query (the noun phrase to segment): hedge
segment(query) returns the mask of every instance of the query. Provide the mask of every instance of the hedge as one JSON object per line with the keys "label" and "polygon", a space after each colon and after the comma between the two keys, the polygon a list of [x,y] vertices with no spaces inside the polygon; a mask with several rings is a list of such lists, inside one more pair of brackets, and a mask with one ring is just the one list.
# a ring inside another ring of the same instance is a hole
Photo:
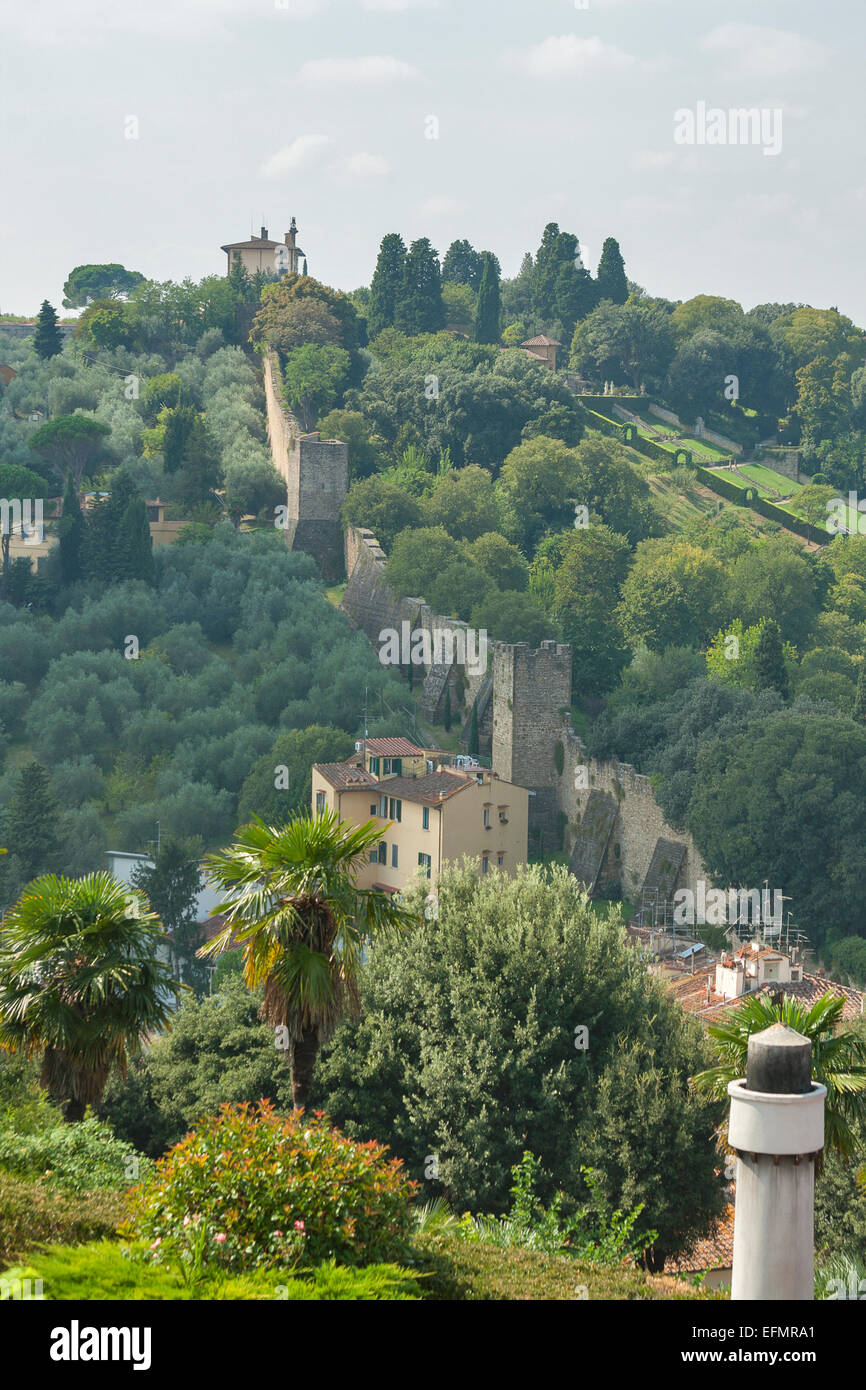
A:
{"label": "hedge", "polygon": [[[810,541],[828,545],[832,538],[828,533],[757,495],[757,486],[741,488],[716,472],[695,464],[695,470],[699,479],[707,485],[710,489],[742,506],[751,507],[767,519],[776,522],[786,529],[800,535]],[[750,497],[746,494],[754,491],[754,495]]]}

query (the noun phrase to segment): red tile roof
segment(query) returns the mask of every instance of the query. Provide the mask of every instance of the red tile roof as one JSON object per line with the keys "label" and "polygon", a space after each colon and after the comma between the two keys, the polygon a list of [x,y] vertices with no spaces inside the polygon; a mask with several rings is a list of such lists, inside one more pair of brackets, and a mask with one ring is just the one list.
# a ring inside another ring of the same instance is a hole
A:
{"label": "red tile roof", "polygon": [[521,346],[525,347],[544,346],[553,346],[558,347],[563,344],[543,334],[523,342]]}
{"label": "red tile roof", "polygon": [[395,737],[393,738],[367,738],[366,743],[367,751],[375,756],[393,757],[410,756],[424,756],[424,750],[416,746],[404,737]]}
{"label": "red tile roof", "polygon": [[[335,789],[342,790],[379,786],[378,782],[364,768],[352,763],[330,763],[326,764],[314,764],[314,770],[318,771]],[[389,779],[388,785],[392,785]]]}
{"label": "red tile roof", "polygon": [[376,784],[388,793],[389,797],[399,797],[408,801],[432,805],[437,805],[469,787],[476,784],[475,778],[442,771],[428,774],[423,777],[393,777]]}
{"label": "red tile roof", "polygon": [[692,1273],[705,1270],[728,1269],[733,1266],[734,1206],[729,1204],[726,1208],[724,1215],[716,1222],[709,1236],[694,1243],[688,1253],[681,1253],[665,1260],[664,1273]]}

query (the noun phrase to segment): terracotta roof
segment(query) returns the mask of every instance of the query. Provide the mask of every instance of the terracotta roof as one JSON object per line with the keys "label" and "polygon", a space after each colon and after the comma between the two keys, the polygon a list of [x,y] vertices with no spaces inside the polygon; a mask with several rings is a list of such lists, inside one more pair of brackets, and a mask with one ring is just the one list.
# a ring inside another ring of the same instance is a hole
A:
{"label": "terracotta roof", "polygon": [[[314,770],[320,773],[334,788],[340,790],[379,786],[378,782],[364,769],[354,763],[343,763],[313,764]],[[391,785],[390,778],[387,785]]]}
{"label": "terracotta roof", "polygon": [[398,891],[394,886],[378,882],[375,882],[371,885],[373,889],[390,894],[394,894]]}
{"label": "terracotta roof", "polygon": [[553,346],[558,347],[563,344],[542,334],[523,342],[521,346],[525,347],[544,346]]}
{"label": "terracotta roof", "polygon": [[435,772],[422,777],[394,777],[377,784],[391,796],[397,796],[408,801],[434,805],[438,805],[470,786],[476,785],[475,778],[462,776],[447,772]]}
{"label": "terracotta roof", "polygon": [[245,241],[224,245],[220,248],[226,252],[245,249],[256,250],[272,250],[280,246],[285,246],[284,242],[276,241],[259,237],[253,237]]}
{"label": "terracotta roof", "polygon": [[410,756],[424,756],[424,750],[416,746],[403,736],[394,738],[367,738],[366,743],[367,751],[375,756],[393,757]]}
{"label": "terracotta roof", "polygon": [[705,1270],[727,1269],[732,1267],[733,1260],[734,1208],[730,1203],[726,1208],[724,1215],[716,1222],[709,1236],[696,1242],[688,1253],[681,1253],[665,1261],[665,1273],[693,1273]]}
{"label": "terracotta roof", "polygon": [[536,361],[540,362],[546,365],[547,361],[546,357],[539,353],[526,348],[521,348],[524,354]]}

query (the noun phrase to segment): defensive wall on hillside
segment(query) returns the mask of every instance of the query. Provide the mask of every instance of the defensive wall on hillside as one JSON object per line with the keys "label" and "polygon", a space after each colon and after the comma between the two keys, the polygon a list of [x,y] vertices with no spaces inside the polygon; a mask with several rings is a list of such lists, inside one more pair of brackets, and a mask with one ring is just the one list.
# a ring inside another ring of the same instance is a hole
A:
{"label": "defensive wall on hillside", "polygon": [[499,776],[530,789],[530,844],[536,849],[562,845],[573,873],[594,893],[618,883],[624,897],[640,906],[643,899],[670,899],[676,886],[696,890],[697,880],[708,876],[690,833],[670,827],[654,796],[650,779],[627,764],[591,759],[571,723],[571,646],[547,641],[534,651],[525,644],[494,644],[492,764]]}
{"label": "defensive wall on hillside", "polygon": [[[420,597],[396,597],[385,581],[386,556],[373,533],[366,529],[349,527],[345,535],[345,564],[348,581],[341,605],[355,626],[364,632],[378,653],[382,648],[381,633],[390,629],[403,641],[404,633],[430,633],[429,646],[433,660],[423,664],[422,716],[436,723],[442,723],[447,690],[451,691],[451,706],[455,719],[469,717],[473,703],[490,681],[491,650],[488,655],[466,623],[438,614]],[[463,653],[470,659],[460,660]]]}
{"label": "defensive wall on hillside", "polygon": [[275,351],[270,350],[264,355],[263,370],[269,443],[274,466],[287,483],[287,513],[286,540],[290,549],[303,551],[314,556],[324,580],[331,582],[339,580],[343,573],[342,530],[339,515],[348,489],[348,446],[343,442],[321,440],[318,432],[303,433],[297,419],[284,405],[279,359]]}

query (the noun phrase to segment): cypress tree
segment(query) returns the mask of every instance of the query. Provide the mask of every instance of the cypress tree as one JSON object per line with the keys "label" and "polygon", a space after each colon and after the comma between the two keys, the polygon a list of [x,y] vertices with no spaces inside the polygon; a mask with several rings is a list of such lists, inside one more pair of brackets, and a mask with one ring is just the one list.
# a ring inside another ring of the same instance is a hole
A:
{"label": "cypress tree", "polygon": [[854,720],[862,724],[866,724],[866,662],[862,663],[859,671],[854,705],[853,716]]}
{"label": "cypress tree", "polygon": [[468,751],[471,756],[477,756],[479,752],[479,736],[477,706],[477,699],[473,704],[471,715],[468,745]]}
{"label": "cypress tree", "polygon": [[181,465],[183,454],[194,427],[198,415],[193,407],[180,405],[169,411],[166,419],[163,440],[163,456],[166,472],[175,473]]}
{"label": "cypress tree", "polygon": [[176,492],[177,501],[187,508],[214,500],[214,491],[220,484],[222,476],[217,447],[202,417],[197,415],[183,452],[180,479]]}
{"label": "cypress tree", "polygon": [[487,344],[498,343],[500,336],[500,296],[499,279],[493,258],[489,253],[485,253],[481,280],[477,303],[475,323],[475,338],[477,342]]}
{"label": "cypress tree", "polygon": [[451,693],[449,685],[446,690],[444,709],[444,727],[446,732],[450,731],[452,723]]}
{"label": "cypress tree", "polygon": [[786,699],[789,692],[788,672],[786,667],[780,630],[775,620],[765,620],[762,624],[754,655],[754,670],[757,689],[775,689]]}
{"label": "cypress tree", "polygon": [[629,294],[623,259],[618,242],[612,237],[608,237],[604,242],[597,270],[596,281],[598,300],[610,300],[616,304],[625,304]]}
{"label": "cypress tree", "polygon": [[452,242],[442,262],[442,281],[468,285],[476,294],[480,287],[484,261],[484,255],[474,250],[469,241],[465,239]]}
{"label": "cypress tree", "polygon": [[33,341],[34,348],[37,354],[41,359],[46,360],[61,353],[63,345],[63,337],[59,328],[57,313],[47,300],[44,300],[39,311]]}
{"label": "cypress tree", "polygon": [[387,327],[394,325],[399,300],[402,293],[406,255],[406,247],[401,236],[395,233],[386,235],[381,242],[376,267],[371,284],[367,315],[369,336],[374,337]]}
{"label": "cypress tree", "polygon": [[117,541],[118,565],[125,573],[125,578],[138,579],[152,584],[154,578],[154,570],[151,537],[145,502],[140,495],[130,500],[124,511],[119,525]]}
{"label": "cypress tree", "polygon": [[438,257],[428,238],[421,238],[412,243],[405,259],[401,295],[395,317],[395,327],[410,335],[436,332],[444,326],[444,307],[442,299],[440,269]]}
{"label": "cypress tree", "polygon": [[63,585],[72,584],[82,579],[84,574],[82,549],[85,539],[86,527],[72,473],[67,474],[62,506],[62,514],[58,529],[60,534],[59,545],[61,574]]}
{"label": "cypress tree", "polygon": [[58,810],[51,791],[49,775],[43,767],[34,762],[21,770],[6,811],[5,824],[6,844],[11,854],[15,855],[28,882],[39,875],[53,870],[59,849],[57,830],[58,824]]}

